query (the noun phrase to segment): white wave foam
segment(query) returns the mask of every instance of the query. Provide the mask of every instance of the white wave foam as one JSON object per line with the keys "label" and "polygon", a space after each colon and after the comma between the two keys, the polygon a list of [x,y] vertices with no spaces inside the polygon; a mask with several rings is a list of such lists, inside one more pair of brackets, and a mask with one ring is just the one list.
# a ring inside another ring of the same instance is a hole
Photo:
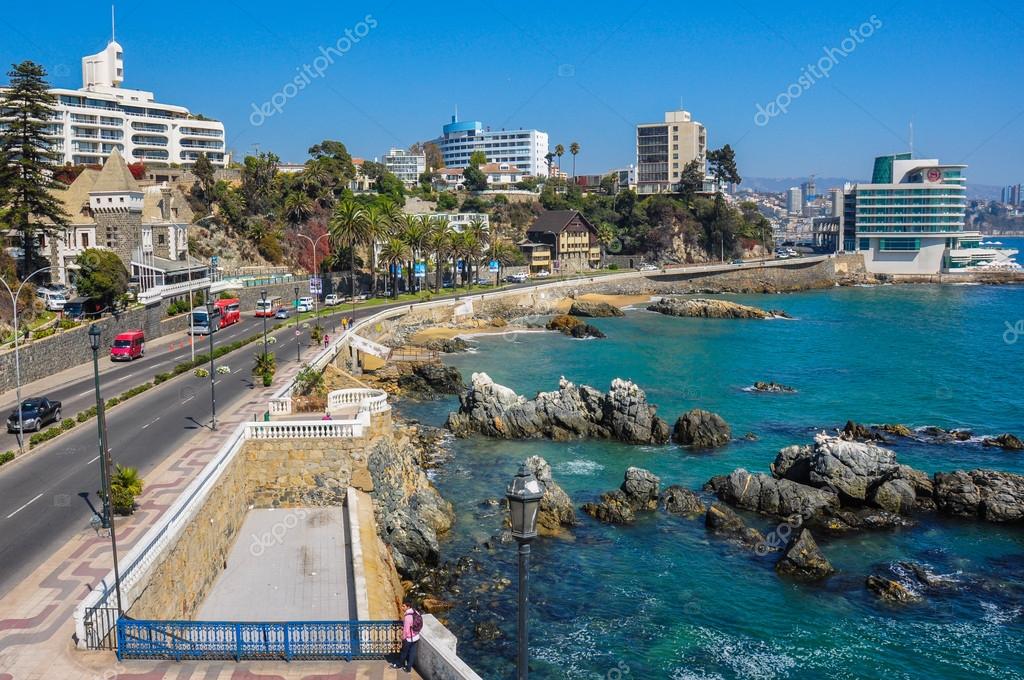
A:
{"label": "white wave foam", "polygon": [[982,618],[987,622],[996,625],[1003,625],[1011,623],[1020,618],[1024,612],[1024,607],[1019,605],[1006,607],[1001,607],[994,603],[982,601],[981,603],[984,613]]}
{"label": "white wave foam", "polygon": [[555,470],[563,474],[585,476],[592,476],[601,471],[604,470],[604,466],[592,460],[586,459],[576,459],[564,462],[556,465]]}

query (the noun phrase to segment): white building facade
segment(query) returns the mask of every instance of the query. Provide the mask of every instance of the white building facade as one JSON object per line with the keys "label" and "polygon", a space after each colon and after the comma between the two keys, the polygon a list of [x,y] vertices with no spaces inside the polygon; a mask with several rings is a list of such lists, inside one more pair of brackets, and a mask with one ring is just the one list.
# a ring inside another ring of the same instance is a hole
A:
{"label": "white building facade", "polygon": [[426,159],[425,154],[416,154],[409,151],[393,147],[383,159],[385,168],[410,188],[417,185],[420,177],[426,170]]}
{"label": "white building facade", "polygon": [[47,132],[55,152],[62,154],[61,164],[83,165],[104,163],[116,148],[128,163],[143,162],[149,165],[192,165],[201,153],[205,153],[213,166],[224,167],[230,162],[226,149],[225,129],[223,123],[192,114],[186,107],[157,103],[153,92],[121,88],[124,78],[123,47],[112,40],[103,51],[82,58],[82,88],[76,90],[57,88],[50,91],[57,99],[56,110]]}
{"label": "white building facade", "polygon": [[664,122],[636,125],[636,166],[638,194],[649,194],[679,191],[684,167],[691,161],[698,160],[702,169],[706,168],[707,150],[707,131],[701,123],[693,120],[690,112],[682,110],[666,112]]}
{"label": "white building facade", "polygon": [[536,130],[491,130],[478,121],[458,121],[454,115],[451,122],[443,126],[442,136],[433,141],[441,151],[446,167],[463,168],[468,167],[471,154],[482,150],[488,163],[505,163],[514,165],[526,175],[537,177],[548,176],[546,156],[548,152],[548,133]]}

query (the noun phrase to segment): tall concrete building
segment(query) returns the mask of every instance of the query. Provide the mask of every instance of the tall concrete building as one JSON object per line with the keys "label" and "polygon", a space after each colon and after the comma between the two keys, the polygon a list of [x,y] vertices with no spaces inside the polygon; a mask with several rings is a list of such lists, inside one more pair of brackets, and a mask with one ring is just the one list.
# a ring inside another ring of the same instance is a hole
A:
{"label": "tall concrete building", "polygon": [[225,168],[230,160],[226,151],[225,129],[223,123],[192,113],[183,106],[158,103],[153,92],[123,88],[125,71],[123,47],[112,39],[102,51],[82,58],[82,87],[78,89],[55,88],[50,90],[57,101],[54,114],[47,128],[52,150],[62,155],[59,164],[85,165],[105,163],[115,149],[130,163],[141,161],[151,166],[192,165],[200,153],[205,153],[213,165]]}
{"label": "tall concrete building", "polygon": [[434,141],[441,151],[446,167],[461,169],[468,167],[471,154],[482,150],[488,163],[507,163],[515,166],[528,175],[536,177],[546,177],[548,173],[546,157],[548,150],[548,133],[536,130],[491,130],[478,121],[458,121],[456,116],[452,116],[451,122],[443,126],[442,135]]}
{"label": "tall concrete building", "polygon": [[707,132],[702,124],[693,120],[690,112],[683,110],[665,112],[664,122],[638,124],[636,128],[636,165],[638,194],[649,194],[679,191],[683,170],[687,163],[697,159],[703,171],[706,167],[707,151]]}
{"label": "tall concrete building", "polygon": [[800,187],[791,187],[787,192],[786,199],[787,213],[790,215],[801,215],[803,211],[803,195]]}
{"label": "tall concrete building", "polygon": [[408,187],[414,187],[419,181],[419,177],[426,171],[426,158],[424,153],[416,154],[400,148],[392,148],[384,158],[384,167],[393,174]]}
{"label": "tall concrete building", "polygon": [[1001,194],[1001,202],[1006,205],[1013,206],[1018,206],[1022,205],[1022,198],[1024,198],[1024,194],[1022,194],[1022,184],[1017,184],[1015,185],[1009,185],[1003,188]]}
{"label": "tall concrete building", "polygon": [[914,159],[910,153],[876,157],[871,183],[850,185],[846,190],[843,226],[845,250],[863,253],[866,269],[874,274],[931,275],[1006,260],[1014,251],[1000,251],[980,247],[981,233],[965,229],[966,189],[965,164],[942,164],[936,159]]}

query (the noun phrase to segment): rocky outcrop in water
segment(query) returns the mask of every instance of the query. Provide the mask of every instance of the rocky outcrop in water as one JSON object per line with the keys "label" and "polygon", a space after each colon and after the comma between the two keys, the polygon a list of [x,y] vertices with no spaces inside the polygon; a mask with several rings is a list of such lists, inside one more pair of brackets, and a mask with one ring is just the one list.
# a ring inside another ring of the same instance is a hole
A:
{"label": "rocky outcrop in water", "polygon": [[602,494],[600,502],[583,504],[582,511],[604,523],[623,524],[634,521],[636,512],[655,510],[658,506],[660,479],[648,470],[631,467],[626,470],[623,482],[619,489]]}
{"label": "rocky outcrop in water", "polygon": [[573,316],[582,317],[602,318],[607,317],[622,317],[626,314],[617,307],[606,302],[594,302],[574,300],[570,308],[568,314]]}
{"label": "rocky outcrop in water", "polygon": [[543,490],[543,496],[540,502],[537,521],[537,530],[540,535],[559,535],[564,528],[568,528],[577,524],[577,520],[574,506],[570,497],[553,479],[550,466],[544,458],[539,456],[532,456],[524,462],[527,469],[534,474],[540,483]]}
{"label": "rocky outcrop in water", "polygon": [[673,430],[673,441],[680,444],[700,449],[714,448],[722,446],[728,443],[731,437],[731,429],[727,422],[717,414],[701,409],[693,409],[678,417]]}
{"label": "rocky outcrop in water", "polygon": [[944,513],[957,516],[978,518],[992,522],[1014,522],[1024,520],[1024,476],[1013,473],[982,469],[967,471],[960,470],[948,473],[936,473],[934,480],[934,495],[937,508]]}
{"label": "rocky outcrop in water", "polygon": [[579,339],[590,338],[606,338],[605,334],[595,327],[582,321],[574,316],[564,315],[558,315],[551,319],[546,326],[547,329],[560,332],[565,335]]}
{"label": "rocky outcrop in water", "polygon": [[705,526],[710,533],[736,541],[748,548],[760,551],[766,551],[769,547],[764,536],[757,530],[747,526],[743,519],[727,505],[715,501],[708,509],[705,518]]}
{"label": "rocky outcrop in water", "polygon": [[659,507],[671,514],[683,516],[691,516],[704,513],[706,508],[702,499],[697,493],[678,485],[671,485],[662,492],[659,498]]}
{"label": "rocky outcrop in water", "polygon": [[454,337],[452,338],[435,338],[425,343],[424,347],[431,350],[444,353],[454,353],[463,352],[469,349],[469,344],[462,338]]}
{"label": "rocky outcrop in water", "polygon": [[647,310],[673,316],[724,319],[757,319],[790,318],[788,314],[780,310],[765,310],[725,300],[700,298],[692,299],[664,298],[659,301],[648,305]]}
{"label": "rocky outcrop in water", "polygon": [[983,439],[983,445],[990,447],[998,447],[1010,451],[1019,451],[1024,450],[1024,442],[1013,434],[1005,433],[996,437]]}
{"label": "rocky outcrop in water", "polygon": [[920,596],[910,590],[902,584],[897,581],[880,576],[875,575],[871,575],[867,577],[865,584],[868,590],[877,596],[878,598],[888,602],[903,604],[920,601]]}
{"label": "rocky outcrop in water", "polygon": [[776,571],[781,575],[798,580],[809,581],[819,580],[832,574],[835,570],[818,546],[809,530],[805,528],[801,528],[792,536],[775,566]]}
{"label": "rocky outcrop in water", "polygon": [[771,381],[756,381],[752,387],[752,391],[764,393],[795,393],[797,390],[793,387]]}
{"label": "rocky outcrop in water", "polygon": [[407,368],[399,368],[398,387],[404,393],[417,396],[429,396],[439,394],[459,394],[465,387],[461,374],[458,369],[438,362],[402,362],[407,364]]}
{"label": "rocky outcrop in water", "polygon": [[780,518],[790,518],[796,515],[805,520],[820,520],[839,509],[839,498],[835,493],[785,479],[778,479],[762,473],[753,474],[741,468],[725,476],[714,477],[705,485],[705,489],[712,491],[723,501],[733,506]]}
{"label": "rocky outcrop in water", "polygon": [[408,438],[400,434],[395,439],[389,438],[382,439],[373,446],[368,457],[367,466],[373,485],[372,498],[379,537],[390,549],[398,572],[405,578],[415,578],[431,567],[438,565],[440,554],[437,537],[449,531],[454,521],[454,514],[451,504],[444,500],[418,464],[419,454]]}
{"label": "rocky outcrop in water", "polygon": [[447,427],[458,436],[464,437],[475,433],[493,437],[511,439],[548,438],[558,440],[581,438],[613,439],[628,443],[645,444],[665,444],[669,437],[669,425],[656,415],[656,407],[648,403],[644,391],[630,381],[613,379],[609,392],[604,393],[585,385],[577,386],[562,377],[557,391],[539,393],[533,400],[527,400],[509,388],[495,383],[486,373],[474,373],[469,389],[460,397],[460,409],[448,415]]}

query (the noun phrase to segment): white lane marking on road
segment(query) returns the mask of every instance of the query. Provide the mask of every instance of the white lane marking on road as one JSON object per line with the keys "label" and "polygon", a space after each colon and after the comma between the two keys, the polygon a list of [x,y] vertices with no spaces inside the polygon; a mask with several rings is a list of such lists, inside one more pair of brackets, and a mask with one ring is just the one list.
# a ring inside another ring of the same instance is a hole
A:
{"label": "white lane marking on road", "polygon": [[145,429],[159,420],[160,420],[160,417],[158,417],[141,427],[143,428],[140,429]]}
{"label": "white lane marking on road", "polygon": [[98,455],[96,456],[86,464],[86,466],[90,465],[100,458],[100,456]]}
{"label": "white lane marking on road", "polygon": [[9,519],[35,501],[43,496],[42,492],[7,516],[7,519]]}

